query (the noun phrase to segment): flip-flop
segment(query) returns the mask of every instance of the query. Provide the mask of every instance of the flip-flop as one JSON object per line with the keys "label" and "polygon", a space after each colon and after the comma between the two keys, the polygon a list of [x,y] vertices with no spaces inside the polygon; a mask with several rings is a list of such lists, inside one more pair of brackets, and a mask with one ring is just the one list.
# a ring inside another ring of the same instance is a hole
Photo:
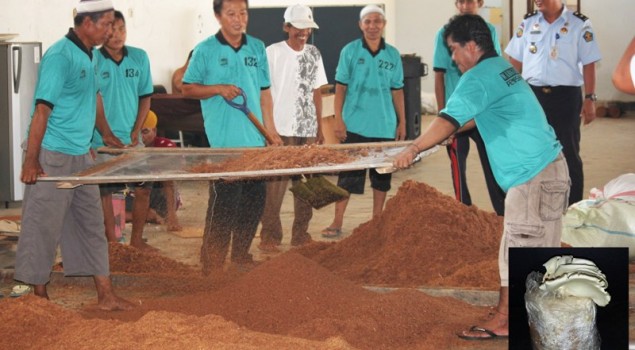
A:
{"label": "flip-flop", "polygon": [[506,339],[509,337],[506,335],[496,335],[493,331],[477,326],[471,326],[467,332],[482,333],[486,334],[486,336],[473,336],[465,335],[465,331],[456,335],[460,338],[467,340],[485,340],[502,339]]}
{"label": "flip-flop", "polygon": [[10,292],[10,297],[14,298],[22,296],[27,294],[31,292],[31,287],[28,285],[17,285],[12,288],[11,294]]}
{"label": "flip-flop", "polygon": [[329,238],[334,238],[339,237],[342,233],[342,232],[341,228],[326,227],[321,233],[322,237]]}

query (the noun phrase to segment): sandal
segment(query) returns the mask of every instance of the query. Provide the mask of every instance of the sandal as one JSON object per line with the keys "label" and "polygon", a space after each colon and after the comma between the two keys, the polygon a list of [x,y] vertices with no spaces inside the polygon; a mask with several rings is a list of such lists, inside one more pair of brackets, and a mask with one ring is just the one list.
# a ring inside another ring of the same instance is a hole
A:
{"label": "sandal", "polygon": [[327,238],[335,238],[339,237],[342,233],[342,232],[341,228],[326,227],[321,233],[322,237]]}
{"label": "sandal", "polygon": [[10,297],[14,298],[22,296],[30,293],[32,288],[28,285],[17,285],[12,288],[11,294],[10,292]]}

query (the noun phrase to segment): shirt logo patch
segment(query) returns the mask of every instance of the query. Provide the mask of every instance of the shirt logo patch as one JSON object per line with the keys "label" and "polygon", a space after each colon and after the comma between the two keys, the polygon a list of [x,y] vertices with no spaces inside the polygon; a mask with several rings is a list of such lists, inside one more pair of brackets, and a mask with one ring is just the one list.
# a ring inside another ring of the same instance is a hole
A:
{"label": "shirt logo patch", "polygon": [[110,75],[109,72],[102,72],[101,77],[102,75],[102,79],[109,79]]}
{"label": "shirt logo patch", "polygon": [[583,36],[586,42],[590,42],[594,40],[594,36],[592,32],[588,31],[586,31]]}
{"label": "shirt logo patch", "polygon": [[364,64],[365,64],[365,62],[364,58],[359,58],[357,64],[361,65]]}
{"label": "shirt logo patch", "polygon": [[82,69],[80,73],[80,79],[82,79],[86,77],[86,73],[85,69]]}
{"label": "shirt logo patch", "polygon": [[507,86],[511,86],[518,82],[522,80],[522,76],[512,67],[504,71],[499,74],[500,76],[505,82]]}
{"label": "shirt logo patch", "polygon": [[227,66],[228,64],[228,59],[226,58],[221,58],[219,63],[221,67],[222,66]]}

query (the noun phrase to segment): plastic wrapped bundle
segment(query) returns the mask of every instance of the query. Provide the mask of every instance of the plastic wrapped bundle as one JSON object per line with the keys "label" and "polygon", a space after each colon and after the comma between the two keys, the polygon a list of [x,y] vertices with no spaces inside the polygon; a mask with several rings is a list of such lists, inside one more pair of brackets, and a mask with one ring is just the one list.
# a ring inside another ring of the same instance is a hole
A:
{"label": "plastic wrapped bundle", "polygon": [[605,306],[610,300],[610,295],[604,290],[608,285],[605,277],[593,262],[583,259],[578,259],[571,256],[556,256],[544,264],[547,271],[544,275],[538,272],[530,273],[526,281],[525,301],[534,350],[585,350],[600,349],[601,340],[596,327],[596,305]]}

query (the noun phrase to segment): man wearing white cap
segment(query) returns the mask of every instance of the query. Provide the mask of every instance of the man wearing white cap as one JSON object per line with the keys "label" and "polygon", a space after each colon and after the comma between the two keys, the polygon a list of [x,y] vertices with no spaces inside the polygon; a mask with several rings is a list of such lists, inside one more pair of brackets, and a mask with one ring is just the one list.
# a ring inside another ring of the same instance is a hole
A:
{"label": "man wearing white cap", "polygon": [[[359,25],[364,37],[348,44],[342,49],[336,72],[336,87],[334,107],[335,111],[335,135],[340,141],[348,143],[377,142],[395,140],[404,140],[406,135],[402,61],[398,50],[385,42],[382,36],[386,23],[384,11],[376,5],[368,5],[361,10]],[[386,193],[390,190],[391,174],[379,174],[373,169],[369,169],[369,176],[373,190],[373,216],[377,216],[382,212],[386,197]],[[339,173],[338,185],[353,194],[363,194],[365,185],[365,170]],[[321,232],[323,237],[332,238],[340,235],[345,211],[348,203],[348,198],[336,203],[334,221]]]}
{"label": "man wearing white cap", "polygon": [[64,273],[68,276],[83,276],[92,275],[97,289],[98,307],[105,310],[131,309],[133,304],[115,295],[109,275],[108,247],[103,228],[103,217],[97,185],[85,185],[72,189],[57,189],[55,182],[37,182],[38,178],[44,176],[61,176],[73,174],[92,166],[94,162],[89,152],[92,133],[95,126],[97,88],[95,67],[91,50],[94,46],[102,44],[109,36],[114,18],[112,1],[108,0],[81,1],[76,9],[75,25],[64,38],[53,44],[47,51],[41,60],[35,92],[35,106],[27,138],[21,180],[26,186],[22,210],[22,228],[16,255],[15,279],[34,286],[34,295],[48,299],[47,288],[58,242],[64,259]]}
{"label": "man wearing white cap", "polygon": [[[321,123],[321,99],[320,86],[328,84],[320,51],[314,46],[307,43],[314,29],[319,29],[314,20],[311,9],[304,5],[292,5],[285,10],[283,29],[288,35],[288,39],[271,45],[266,48],[270,71],[274,121],[276,128],[285,145],[295,146],[323,142]],[[280,218],[280,210],[288,182],[287,176],[267,182],[267,194],[264,212],[261,221],[262,225],[260,249],[266,251],[276,251],[282,239],[282,226]],[[298,198],[294,197],[294,220],[292,228],[291,245],[298,246],[310,242],[312,238],[307,231],[312,214],[312,209],[310,205]]]}

